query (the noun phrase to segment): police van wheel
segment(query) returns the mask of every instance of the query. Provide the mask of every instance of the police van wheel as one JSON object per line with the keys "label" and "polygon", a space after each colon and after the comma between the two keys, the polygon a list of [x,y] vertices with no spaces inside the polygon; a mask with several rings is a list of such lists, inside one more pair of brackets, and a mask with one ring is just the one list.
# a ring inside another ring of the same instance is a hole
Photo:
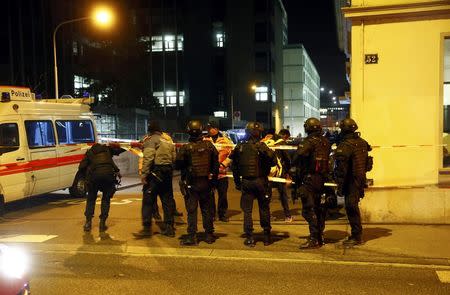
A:
{"label": "police van wheel", "polygon": [[84,198],[86,197],[87,191],[86,184],[84,178],[80,177],[77,177],[74,181],[73,185],[69,188],[69,192],[72,198]]}

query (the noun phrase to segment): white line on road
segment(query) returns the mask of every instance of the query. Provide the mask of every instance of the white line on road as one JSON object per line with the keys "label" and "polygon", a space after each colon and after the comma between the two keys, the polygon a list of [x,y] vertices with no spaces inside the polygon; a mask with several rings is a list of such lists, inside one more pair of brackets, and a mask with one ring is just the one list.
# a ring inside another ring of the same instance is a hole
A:
{"label": "white line on road", "polygon": [[[153,250],[147,247],[135,246],[124,247],[123,252],[106,252],[83,250],[78,249],[76,250],[71,247],[65,247],[65,245],[60,245],[60,249],[56,250],[48,249],[32,250],[36,253],[45,253],[52,254],[56,253],[75,254],[117,255],[122,256],[147,257],[181,258],[192,259],[201,259],[227,261],[248,261],[289,263],[312,264],[327,264],[336,265],[359,266],[370,266],[391,267],[402,268],[435,269],[446,270],[450,274],[450,265],[423,264],[399,263],[391,262],[349,261],[324,259],[324,257],[314,258],[302,258],[299,253],[290,253],[296,258],[280,258],[259,256],[249,257],[249,251],[231,250],[224,250],[218,251],[210,249],[164,248],[155,248],[152,254]],[[258,255],[257,251],[252,253],[252,255]],[[268,254],[261,251],[261,255]],[[221,253],[225,251],[227,253]]]}
{"label": "white line on road", "polygon": [[56,235],[18,235],[14,236],[0,237],[0,242],[4,242],[23,243],[42,243],[49,240],[54,238],[58,236]]}
{"label": "white line on road", "polygon": [[450,283],[450,271],[436,271],[437,274],[439,279],[442,283]]}

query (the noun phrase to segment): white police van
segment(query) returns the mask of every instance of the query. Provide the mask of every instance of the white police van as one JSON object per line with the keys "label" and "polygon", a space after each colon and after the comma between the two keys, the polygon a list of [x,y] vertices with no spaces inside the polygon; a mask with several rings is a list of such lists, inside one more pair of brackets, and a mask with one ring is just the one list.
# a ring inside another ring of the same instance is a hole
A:
{"label": "white police van", "polygon": [[73,180],[79,164],[87,149],[97,141],[97,137],[94,119],[89,107],[90,99],[65,99],[37,100],[28,88],[4,86],[0,86],[0,211],[4,207],[3,203],[31,196],[38,195],[79,185]]}

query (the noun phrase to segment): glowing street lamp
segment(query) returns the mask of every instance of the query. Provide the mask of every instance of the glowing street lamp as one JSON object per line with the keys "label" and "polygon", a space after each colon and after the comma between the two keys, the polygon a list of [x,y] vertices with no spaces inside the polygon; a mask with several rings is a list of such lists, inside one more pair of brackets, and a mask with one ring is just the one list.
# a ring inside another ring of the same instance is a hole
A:
{"label": "glowing street lamp", "polygon": [[320,89],[321,92],[325,91],[325,89],[326,88],[322,87]]}
{"label": "glowing street lamp", "polygon": [[329,90],[329,94],[333,94],[333,91],[331,90]]}
{"label": "glowing street lamp", "polygon": [[110,26],[113,22],[114,16],[110,8],[104,7],[97,7],[91,16],[78,18],[70,20],[65,21],[58,24],[55,28],[53,32],[53,42],[54,64],[54,69],[55,91],[55,96],[57,101],[59,97],[58,82],[57,57],[56,50],[56,33],[60,27],[66,24],[73,23],[81,21],[89,20],[93,20],[99,27],[105,28]]}

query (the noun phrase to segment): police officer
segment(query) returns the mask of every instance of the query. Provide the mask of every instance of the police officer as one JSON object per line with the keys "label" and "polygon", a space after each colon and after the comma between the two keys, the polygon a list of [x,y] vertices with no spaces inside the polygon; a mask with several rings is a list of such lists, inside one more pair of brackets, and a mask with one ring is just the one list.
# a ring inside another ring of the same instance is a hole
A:
{"label": "police officer", "polygon": [[157,121],[151,121],[148,127],[149,135],[144,142],[143,160],[141,176],[141,180],[144,185],[144,189],[142,204],[142,230],[134,234],[135,237],[140,238],[150,237],[152,233],[151,227],[153,214],[155,214],[154,210],[157,196],[160,196],[164,214],[165,229],[163,230],[162,234],[169,237],[175,237],[174,224],[174,219],[173,214],[175,210],[175,204],[172,192],[172,185],[173,165],[176,155],[175,147],[171,139],[167,134],[163,133]]}
{"label": "police officer", "polygon": [[308,118],[304,124],[304,129],[308,136],[301,141],[294,156],[293,164],[296,168],[296,177],[295,182],[301,186],[297,190],[302,203],[302,215],[308,223],[309,226],[310,236],[306,242],[300,245],[300,249],[308,249],[321,247],[323,243],[323,233],[325,225],[325,213],[324,208],[320,205],[321,195],[324,188],[324,184],[329,168],[329,162],[330,144],[327,138],[321,135],[322,129],[319,119],[314,118]]}
{"label": "police officer", "polygon": [[237,189],[242,191],[241,202],[241,208],[244,213],[244,231],[246,238],[243,244],[250,247],[255,247],[255,241],[253,237],[253,227],[252,212],[254,198],[258,201],[260,217],[260,224],[264,231],[264,245],[270,245],[272,242],[271,236],[270,213],[270,199],[268,177],[271,167],[277,164],[274,152],[268,148],[266,144],[260,141],[263,130],[262,124],[255,122],[249,122],[246,127],[246,141],[239,143],[231,153],[229,157],[233,162],[232,166],[234,179]]}
{"label": "police officer", "polygon": [[85,213],[86,221],[84,227],[84,231],[89,232],[92,227],[92,218],[94,215],[95,205],[98,191],[102,191],[101,209],[99,231],[103,232],[107,230],[106,221],[109,213],[110,205],[110,200],[113,196],[115,191],[116,176],[120,177],[119,169],[114,162],[112,157],[126,151],[118,147],[114,147],[96,143],[88,150],[79,165],[78,172],[79,173],[86,176],[88,191]]}
{"label": "police officer", "polygon": [[[219,127],[217,123],[213,121],[208,123],[207,128],[208,133],[203,139],[208,140],[217,145],[215,146],[218,151],[219,155],[219,161],[220,165],[218,179],[217,183],[214,184],[214,188],[217,190],[218,196],[217,212],[220,221],[224,222],[228,222],[229,220],[227,216],[228,205],[227,194],[228,187],[227,168],[229,160],[228,157],[232,150],[232,142],[229,138],[225,136],[219,131]],[[212,190],[213,198],[212,197],[213,219],[216,215],[216,204],[214,194],[214,190]]]}
{"label": "police officer", "polygon": [[188,215],[188,234],[186,238],[181,241],[181,245],[197,245],[197,209],[199,205],[201,210],[203,225],[206,235],[205,242],[209,244],[215,242],[212,209],[212,197],[211,192],[212,186],[212,182],[217,181],[219,171],[218,152],[211,142],[203,140],[202,132],[203,127],[200,121],[196,120],[191,120],[187,126],[187,132],[190,136],[188,144],[182,146],[179,151],[176,158],[176,169],[181,171],[181,183],[183,187],[186,208]]}
{"label": "police officer", "polygon": [[364,195],[364,189],[366,186],[366,172],[372,170],[372,158],[368,154],[371,148],[367,141],[361,138],[359,133],[355,132],[358,128],[356,122],[350,118],[346,118],[340,122],[339,126],[341,130],[340,141],[335,153],[335,179],[338,185],[338,194],[345,196],[345,206],[347,215],[351,228],[351,234],[345,242],[344,240],[344,245],[357,245],[363,243],[362,238],[362,229],[360,212],[358,202]]}

